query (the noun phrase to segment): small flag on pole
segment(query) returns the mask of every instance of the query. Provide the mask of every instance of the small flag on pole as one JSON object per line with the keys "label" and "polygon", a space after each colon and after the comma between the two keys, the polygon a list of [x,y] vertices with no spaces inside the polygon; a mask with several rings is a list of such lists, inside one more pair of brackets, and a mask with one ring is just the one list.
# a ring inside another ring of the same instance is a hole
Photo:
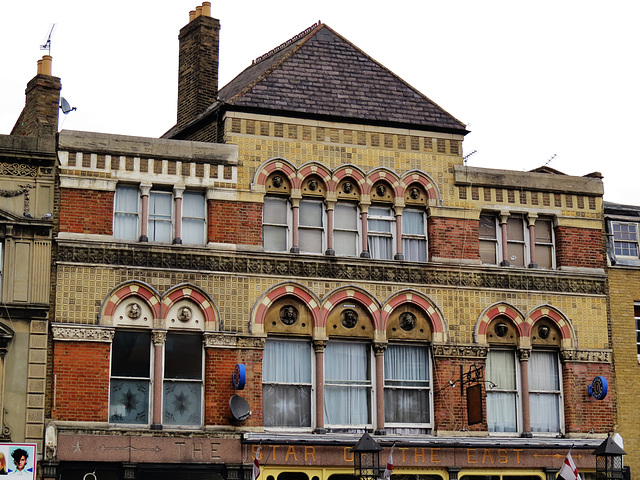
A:
{"label": "small flag on pole", "polygon": [[576,467],[571,455],[570,451],[569,451],[564,461],[564,463],[560,470],[558,474],[558,478],[561,478],[565,480],[581,480],[581,478]]}
{"label": "small flag on pole", "polygon": [[384,480],[389,480],[392,474],[393,470],[393,456],[392,458],[393,453],[394,445],[392,445],[387,465],[384,472],[383,477]]}
{"label": "small flag on pole", "polygon": [[260,467],[258,458],[260,457],[260,446],[258,446],[258,448],[256,452],[255,452],[252,471],[252,480],[257,480],[260,474]]}

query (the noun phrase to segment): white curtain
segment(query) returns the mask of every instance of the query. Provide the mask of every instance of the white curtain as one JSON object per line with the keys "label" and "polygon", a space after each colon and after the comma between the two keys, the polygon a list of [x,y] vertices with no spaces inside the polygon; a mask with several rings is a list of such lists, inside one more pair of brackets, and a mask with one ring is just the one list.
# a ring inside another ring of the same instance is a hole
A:
{"label": "white curtain", "polygon": [[167,192],[155,192],[151,191],[149,199],[149,227],[148,229],[150,241],[169,243],[172,238],[172,194]]}
{"label": "white curtain", "polygon": [[384,355],[384,381],[385,421],[391,423],[428,423],[430,418],[429,391],[429,372],[428,349],[419,346],[389,345]]}
{"label": "white curtain", "polygon": [[137,233],[138,225],[138,187],[134,186],[126,186],[118,185],[116,189],[115,211],[114,220],[114,234],[115,238],[123,240],[129,240],[138,241]]}
{"label": "white curtain", "polygon": [[326,425],[365,425],[370,424],[371,379],[369,357],[369,345],[362,343],[328,342],[324,355],[325,363],[324,417]]}
{"label": "white curtain", "polygon": [[382,207],[370,207],[368,214],[368,246],[371,257],[377,259],[392,259],[393,255],[393,236],[392,223],[395,219],[390,208]]}
{"label": "white curtain", "polygon": [[183,194],[182,215],[182,239],[184,243],[189,244],[202,245],[205,241],[205,228],[206,206],[204,194],[200,192],[189,192],[185,191]]}
{"label": "white curtain", "polygon": [[487,420],[490,432],[517,432],[517,390],[515,359],[514,351],[493,350],[488,352],[486,370],[486,380],[493,382],[497,386],[487,391]]}
{"label": "white curtain", "polygon": [[402,216],[402,225],[403,239],[402,241],[404,258],[408,261],[418,261],[422,262],[426,261],[426,238],[424,220],[424,215],[422,211],[412,210],[405,209]]}
{"label": "white curtain", "polygon": [[287,223],[287,200],[281,198],[265,197],[263,209],[263,243],[265,250],[272,251],[287,251],[287,238],[288,234]]}
{"label": "white curtain", "polygon": [[528,363],[530,418],[532,432],[548,432],[555,433],[560,431],[560,383],[557,354],[552,352],[537,351],[533,350]]}
{"label": "white curtain", "polygon": [[323,225],[323,218],[324,214],[322,202],[316,201],[301,201],[299,209],[299,227],[298,231],[299,247],[302,252],[315,253],[322,253]]}
{"label": "white curtain", "polygon": [[334,248],[336,255],[357,256],[357,248],[358,228],[357,205],[351,204],[337,203],[334,208]]}
{"label": "white curtain", "polygon": [[266,340],[263,361],[263,420],[265,426],[302,427],[311,427],[311,347],[309,342],[271,339]]}

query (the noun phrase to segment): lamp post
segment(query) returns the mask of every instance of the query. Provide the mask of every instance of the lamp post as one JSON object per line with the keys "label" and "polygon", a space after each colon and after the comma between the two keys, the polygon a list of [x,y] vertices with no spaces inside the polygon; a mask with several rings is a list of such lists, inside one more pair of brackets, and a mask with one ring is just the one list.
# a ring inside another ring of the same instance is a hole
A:
{"label": "lamp post", "polygon": [[379,480],[381,473],[379,455],[383,449],[366,431],[353,448],[354,458],[354,476],[361,480]]}
{"label": "lamp post", "polygon": [[594,450],[593,455],[596,455],[596,480],[624,480],[623,458],[626,453],[609,435],[606,440]]}

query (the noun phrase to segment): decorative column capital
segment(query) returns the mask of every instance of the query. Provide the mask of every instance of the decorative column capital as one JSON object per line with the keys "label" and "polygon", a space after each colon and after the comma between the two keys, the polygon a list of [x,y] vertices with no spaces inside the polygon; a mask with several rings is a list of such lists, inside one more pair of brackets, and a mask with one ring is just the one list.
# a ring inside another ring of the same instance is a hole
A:
{"label": "decorative column capital", "polygon": [[152,341],[155,347],[156,346],[163,345],[166,341],[167,330],[154,330],[151,335],[152,337]]}
{"label": "decorative column capital", "polygon": [[326,350],[327,340],[312,340],[314,351],[317,353],[322,353]]}
{"label": "decorative column capital", "polygon": [[518,348],[517,350],[517,354],[519,358],[520,361],[528,361],[531,355],[531,349],[529,348]]}
{"label": "decorative column capital", "polygon": [[388,343],[384,342],[374,342],[373,347],[375,356],[382,356],[386,350],[388,346]]}

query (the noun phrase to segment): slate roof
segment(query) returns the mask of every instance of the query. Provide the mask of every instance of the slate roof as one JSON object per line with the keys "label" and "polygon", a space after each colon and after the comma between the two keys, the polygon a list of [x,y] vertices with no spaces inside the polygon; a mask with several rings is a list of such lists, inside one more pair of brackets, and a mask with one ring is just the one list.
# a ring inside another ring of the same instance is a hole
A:
{"label": "slate roof", "polygon": [[220,100],[229,105],[251,109],[263,109],[283,111],[301,115],[339,117],[378,124],[397,124],[467,134],[464,124],[349,42],[326,25],[318,23],[257,60],[218,92]]}

